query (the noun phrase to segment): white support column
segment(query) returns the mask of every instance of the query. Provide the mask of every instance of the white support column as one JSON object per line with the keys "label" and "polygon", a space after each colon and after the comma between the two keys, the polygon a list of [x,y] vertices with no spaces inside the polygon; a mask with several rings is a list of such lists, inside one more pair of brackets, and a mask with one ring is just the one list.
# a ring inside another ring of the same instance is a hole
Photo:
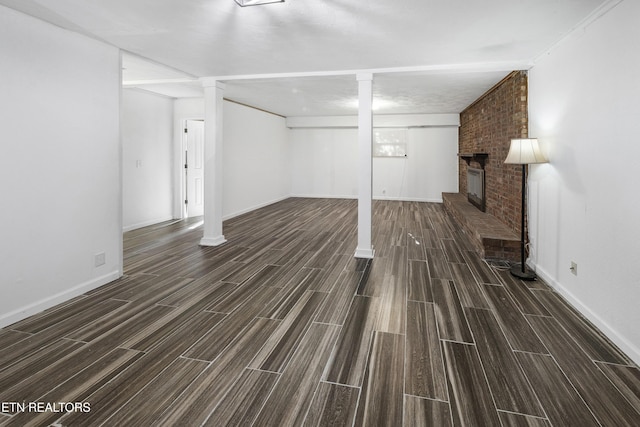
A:
{"label": "white support column", "polygon": [[204,80],[205,116],[204,149],[204,233],[199,245],[206,246],[217,246],[226,242],[223,232],[222,210],[223,188],[222,184],[223,176],[223,160],[222,156],[223,146],[223,97],[225,85],[219,81],[211,80]]}
{"label": "white support column", "polygon": [[374,258],[374,253],[372,242],[372,99],[372,93],[373,75],[369,73],[362,73],[357,75],[359,95],[358,132],[358,151],[359,165],[358,174],[359,178],[358,205],[358,242],[355,254],[355,258]]}

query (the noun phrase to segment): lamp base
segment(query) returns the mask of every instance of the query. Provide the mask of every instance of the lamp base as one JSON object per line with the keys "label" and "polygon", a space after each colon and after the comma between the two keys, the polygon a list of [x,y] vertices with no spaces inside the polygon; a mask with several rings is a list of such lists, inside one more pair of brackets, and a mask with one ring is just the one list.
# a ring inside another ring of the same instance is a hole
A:
{"label": "lamp base", "polygon": [[525,265],[524,272],[522,270],[522,264],[518,263],[511,267],[510,271],[513,276],[517,277],[522,280],[530,281],[535,280],[537,276],[535,272],[529,269]]}

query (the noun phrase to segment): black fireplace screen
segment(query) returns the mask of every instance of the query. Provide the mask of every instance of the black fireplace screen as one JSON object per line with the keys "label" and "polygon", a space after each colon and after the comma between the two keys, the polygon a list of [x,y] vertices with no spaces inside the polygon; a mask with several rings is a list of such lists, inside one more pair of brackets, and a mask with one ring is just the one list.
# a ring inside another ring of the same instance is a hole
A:
{"label": "black fireplace screen", "polygon": [[471,203],[479,209],[484,212],[486,205],[485,206],[484,175],[485,171],[482,169],[478,169],[469,167],[467,170],[467,194],[469,202]]}

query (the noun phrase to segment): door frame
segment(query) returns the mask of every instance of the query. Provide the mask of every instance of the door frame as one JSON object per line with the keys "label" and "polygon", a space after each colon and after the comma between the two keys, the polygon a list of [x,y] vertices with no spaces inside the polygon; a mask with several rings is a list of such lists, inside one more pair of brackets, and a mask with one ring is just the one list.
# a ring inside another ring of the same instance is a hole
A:
{"label": "door frame", "polygon": [[173,206],[173,217],[177,219],[182,219],[186,218],[184,207],[184,201],[186,196],[185,189],[185,177],[184,170],[186,146],[186,138],[184,130],[189,120],[198,121],[204,121],[204,116],[182,116],[177,119],[175,128],[173,172],[174,177]]}

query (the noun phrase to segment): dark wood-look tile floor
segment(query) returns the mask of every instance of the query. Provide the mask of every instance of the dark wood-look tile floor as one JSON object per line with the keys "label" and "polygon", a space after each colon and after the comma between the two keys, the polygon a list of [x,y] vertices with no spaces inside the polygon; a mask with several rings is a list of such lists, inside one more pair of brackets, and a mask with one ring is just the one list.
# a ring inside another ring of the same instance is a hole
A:
{"label": "dark wood-look tile floor", "polygon": [[[640,372],[637,366],[542,282],[524,283],[479,259],[438,203],[374,201],[374,261],[354,259],[357,230],[357,206],[354,200],[300,199],[292,198],[224,222],[226,245],[200,248],[201,218],[168,222],[124,234],[125,275],[120,279],[60,305],[0,330],[0,426],[423,426],[640,426]],[[28,403],[84,402],[84,410],[21,410]]]}

